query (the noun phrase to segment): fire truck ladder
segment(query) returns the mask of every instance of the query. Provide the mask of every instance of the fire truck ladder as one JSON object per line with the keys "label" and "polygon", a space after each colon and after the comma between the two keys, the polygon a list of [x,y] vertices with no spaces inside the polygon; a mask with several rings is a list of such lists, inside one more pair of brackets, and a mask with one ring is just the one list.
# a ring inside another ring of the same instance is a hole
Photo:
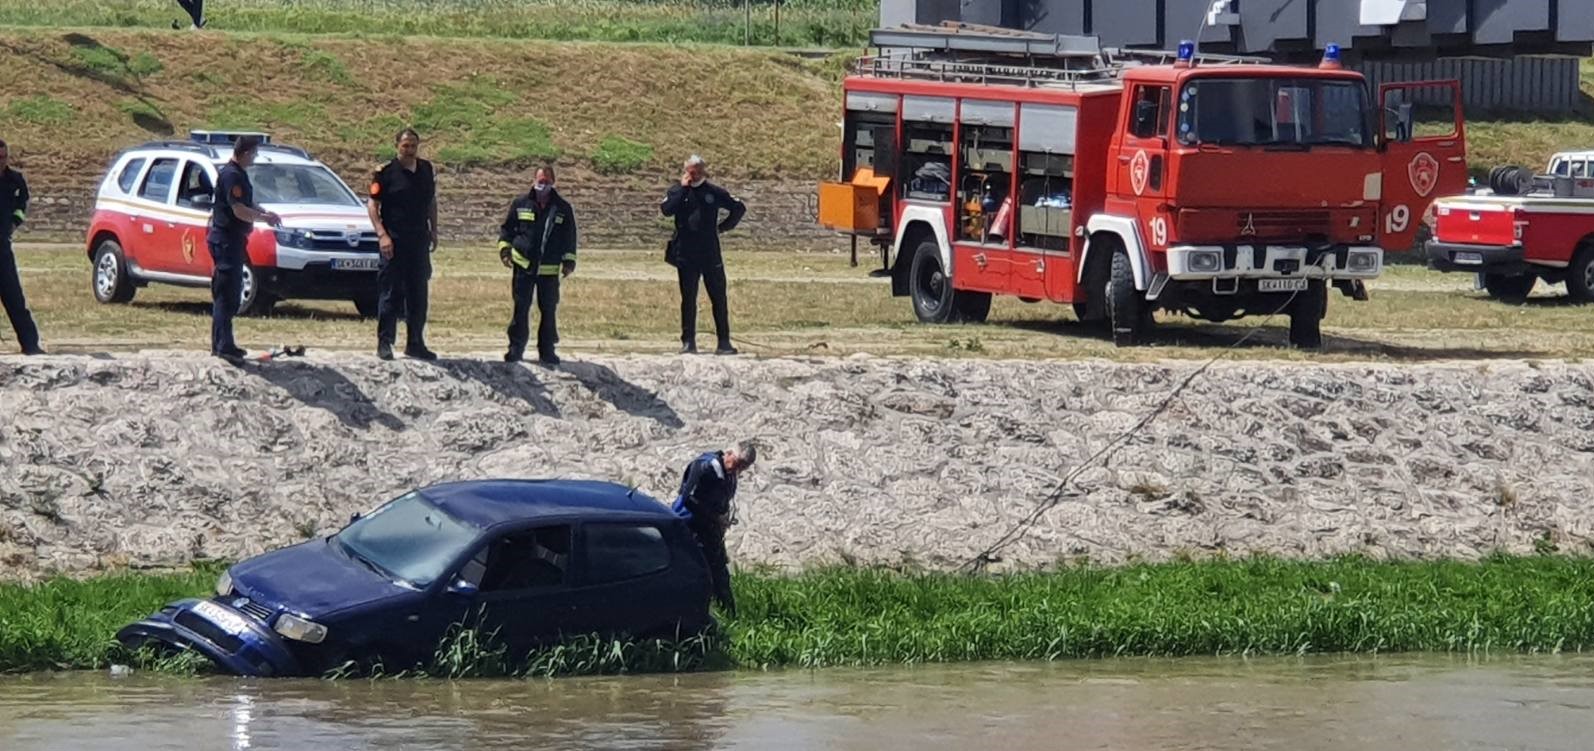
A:
{"label": "fire truck ladder", "polygon": [[[939,25],[910,25],[870,31],[870,46],[878,49],[878,54],[861,57],[854,69],[857,73],[876,77],[1027,86],[1068,86],[1115,83],[1124,69],[1141,65],[1171,63],[1178,55],[1172,51],[1102,48],[1097,37],[1039,33],[957,22],[945,22]],[[1216,55],[1197,55],[1194,63],[1212,65],[1267,62],[1263,59]]]}

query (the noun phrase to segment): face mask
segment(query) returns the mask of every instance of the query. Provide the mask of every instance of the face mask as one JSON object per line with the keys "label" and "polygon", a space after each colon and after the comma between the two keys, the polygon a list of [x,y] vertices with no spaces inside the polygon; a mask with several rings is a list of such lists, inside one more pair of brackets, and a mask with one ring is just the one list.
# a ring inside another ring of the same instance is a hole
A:
{"label": "face mask", "polygon": [[539,194],[546,194],[551,188],[551,184],[539,182],[534,185],[534,190]]}

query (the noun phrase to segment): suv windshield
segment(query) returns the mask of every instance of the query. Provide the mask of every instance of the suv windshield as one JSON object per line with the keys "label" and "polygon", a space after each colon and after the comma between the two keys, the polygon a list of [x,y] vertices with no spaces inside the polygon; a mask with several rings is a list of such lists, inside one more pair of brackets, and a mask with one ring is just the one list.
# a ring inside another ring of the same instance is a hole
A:
{"label": "suv windshield", "polygon": [[257,202],[263,204],[296,204],[360,206],[359,200],[331,171],[323,166],[270,164],[257,164],[247,169]]}
{"label": "suv windshield", "polygon": [[1187,145],[1204,144],[1254,146],[1300,146],[1329,145],[1367,148],[1372,144],[1365,89],[1358,81],[1302,78],[1199,78],[1185,85],[1179,99],[1179,141]]}
{"label": "suv windshield", "polygon": [[354,522],[334,537],[352,557],[378,569],[380,573],[418,588],[426,587],[445,573],[445,569],[463,553],[477,538],[479,530],[449,515],[414,491],[383,506]]}

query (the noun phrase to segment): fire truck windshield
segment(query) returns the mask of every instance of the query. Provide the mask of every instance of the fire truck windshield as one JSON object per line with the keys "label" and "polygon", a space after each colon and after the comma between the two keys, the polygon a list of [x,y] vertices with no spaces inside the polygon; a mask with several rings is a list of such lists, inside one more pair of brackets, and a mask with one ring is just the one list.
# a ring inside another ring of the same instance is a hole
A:
{"label": "fire truck windshield", "polygon": [[263,204],[294,204],[359,206],[360,202],[357,196],[327,168],[321,166],[282,164],[264,164],[256,163],[247,170],[256,195],[257,202]]}
{"label": "fire truck windshield", "polygon": [[1347,80],[1260,77],[1256,78],[1197,78],[1187,83],[1179,95],[1178,139],[1185,145],[1280,146],[1304,148],[1319,146],[1371,148],[1372,138],[1366,93],[1360,82]]}

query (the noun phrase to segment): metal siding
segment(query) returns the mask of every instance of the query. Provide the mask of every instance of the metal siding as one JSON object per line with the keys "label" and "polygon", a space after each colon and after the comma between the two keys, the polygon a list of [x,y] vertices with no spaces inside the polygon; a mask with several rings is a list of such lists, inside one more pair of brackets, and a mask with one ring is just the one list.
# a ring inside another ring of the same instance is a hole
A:
{"label": "metal siding", "polygon": [[1027,0],[1022,5],[1020,13],[1025,16],[1022,23],[1024,27],[1038,32],[1060,34],[1084,34],[1084,0]]}
{"label": "metal siding", "polygon": [[[1563,113],[1575,111],[1578,101],[1578,60],[1573,58],[1521,57],[1505,60],[1446,58],[1434,61],[1412,63],[1375,60],[1353,66],[1362,72],[1375,93],[1379,84],[1401,81],[1461,79],[1464,107],[1471,113],[1493,110],[1541,113]],[[1417,101],[1424,104],[1442,104],[1443,92],[1436,90],[1418,95]]]}
{"label": "metal siding", "polygon": [[1107,46],[1154,45],[1160,44],[1156,34],[1157,0],[1088,0],[1092,3],[1094,32],[1102,38],[1102,43]]}
{"label": "metal siding", "polygon": [[917,0],[880,0],[880,18],[882,27],[890,27],[917,22]]}
{"label": "metal siding", "polygon": [[962,2],[961,18],[964,22],[996,26],[1002,24],[1002,0],[978,0],[974,2]]}
{"label": "metal siding", "polygon": [[953,122],[956,103],[952,97],[932,97],[907,95],[902,98],[902,119],[907,121],[949,124]]}
{"label": "metal siding", "polygon": [[1307,39],[1307,3],[1303,0],[1241,0],[1240,11],[1243,33],[1243,52],[1261,52],[1270,51],[1278,40],[1298,40]]}
{"label": "metal siding", "polygon": [[1019,150],[1024,151],[1070,154],[1074,154],[1077,123],[1077,111],[1075,107],[1069,106],[1024,103],[1020,105],[1019,126]]}
{"label": "metal siding", "polygon": [[1194,39],[1198,29],[1202,43],[1226,43],[1232,41],[1233,35],[1230,25],[1222,25],[1209,27],[1205,25],[1205,17],[1211,3],[1207,0],[1162,0],[1164,5],[1166,38],[1161,45],[1167,48],[1175,48],[1180,41],[1186,39]]}
{"label": "metal siding", "polygon": [[1371,37],[1382,35],[1381,27],[1360,25],[1358,21],[1361,0],[1318,0],[1316,7],[1316,48],[1323,49],[1330,43],[1336,43],[1344,47],[1350,47],[1354,37]]}
{"label": "metal siding", "polygon": [[1557,41],[1570,42],[1585,42],[1594,39],[1594,3],[1587,0],[1559,0],[1556,36]]}
{"label": "metal siding", "polygon": [[1469,0],[1428,0],[1426,25],[1431,34],[1463,34],[1467,32],[1467,9]]}
{"label": "metal siding", "polygon": [[1507,44],[1512,42],[1517,31],[1538,31],[1547,30],[1549,26],[1549,0],[1474,0],[1474,42],[1480,44]]}

